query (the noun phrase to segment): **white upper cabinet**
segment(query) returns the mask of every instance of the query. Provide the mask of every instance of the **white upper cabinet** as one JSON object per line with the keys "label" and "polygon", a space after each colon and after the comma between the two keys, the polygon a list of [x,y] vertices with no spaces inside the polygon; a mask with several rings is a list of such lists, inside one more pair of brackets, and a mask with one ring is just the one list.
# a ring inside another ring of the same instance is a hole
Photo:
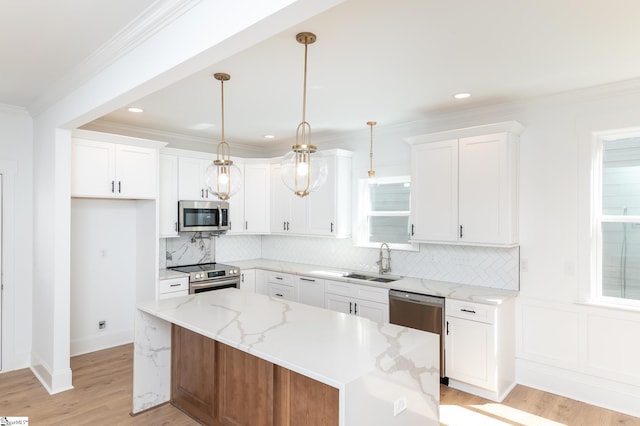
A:
{"label": "white upper cabinet", "polygon": [[324,153],[328,168],[327,180],[321,188],[307,196],[307,207],[306,234],[311,235],[333,236],[338,237],[348,237],[351,233],[351,159],[352,153],[342,150],[333,150]]}
{"label": "white upper cabinet", "polygon": [[244,164],[240,159],[232,158],[233,162],[239,168],[242,173],[241,177],[242,181],[237,193],[231,196],[228,201],[229,205],[229,229],[226,234],[238,234],[245,233],[245,197],[246,177],[244,171]]}
{"label": "white upper cabinet", "polygon": [[279,234],[348,237],[351,232],[351,152],[343,150],[332,150],[323,152],[327,161],[328,171],[327,179],[323,186],[316,191],[303,198],[298,197],[288,188],[284,184],[280,176],[280,164],[272,164],[271,175],[271,232]]}
{"label": "white upper cabinet", "polygon": [[413,241],[457,241],[458,221],[458,140],[449,140],[448,141],[436,142],[417,145],[412,148],[411,209],[411,233]]}
{"label": "white upper cabinet", "polygon": [[514,121],[408,138],[408,142],[412,145],[412,199],[411,224],[412,242],[441,242],[476,245],[511,246],[518,244],[518,139],[523,126]]}
{"label": "white upper cabinet", "polygon": [[[71,196],[78,197],[116,198],[141,199],[153,199],[157,198],[158,154],[157,148],[124,144],[81,138],[74,138],[72,142],[71,155]],[[155,144],[152,140],[148,143]]]}
{"label": "white upper cabinet", "polygon": [[307,197],[301,198],[295,195],[284,183],[281,178],[280,168],[280,164],[271,164],[270,177],[271,184],[270,207],[270,231],[274,234],[304,234],[306,227]]}
{"label": "white upper cabinet", "polygon": [[173,237],[178,236],[178,158],[176,155],[164,154],[160,154],[159,169],[159,233],[160,237]]}
{"label": "white upper cabinet", "polygon": [[259,160],[247,159],[242,162],[238,160],[234,159],[234,163],[238,165],[242,171],[243,182],[238,193],[234,195],[229,199],[230,207],[230,229],[227,234],[237,234],[241,233],[254,234],[260,234],[269,233],[270,227],[269,215],[270,189],[270,163],[266,160]]}
{"label": "white upper cabinet", "polygon": [[215,154],[209,154],[210,158],[183,156],[179,156],[178,187],[178,192],[179,200],[215,200],[216,196],[209,191],[205,184],[204,179],[205,172],[207,168],[212,162]]}
{"label": "white upper cabinet", "polygon": [[247,233],[268,233],[270,229],[269,204],[270,206],[270,164],[266,162],[256,163],[247,162],[244,168],[244,223],[244,228]]}

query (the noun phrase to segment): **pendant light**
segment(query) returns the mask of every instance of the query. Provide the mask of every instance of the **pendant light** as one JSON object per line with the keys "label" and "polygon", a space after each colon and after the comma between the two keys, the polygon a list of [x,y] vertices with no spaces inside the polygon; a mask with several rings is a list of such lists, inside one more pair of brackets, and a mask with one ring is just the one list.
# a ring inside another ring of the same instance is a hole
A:
{"label": "pendant light", "polygon": [[317,147],[311,144],[311,126],[306,120],[306,97],[307,75],[307,57],[308,45],[316,41],[315,33],[303,32],[296,35],[296,40],[305,46],[304,61],[303,97],[302,120],[296,129],[296,142],[292,149],[283,159],[281,163],[281,177],[286,186],[300,197],[305,197],[310,193],[320,188],[327,179],[327,166],[326,159],[316,153]]}
{"label": "pendant light", "polygon": [[240,190],[241,174],[240,169],[233,162],[230,157],[230,147],[225,138],[224,111],[224,82],[230,80],[230,75],[225,73],[215,73],[214,78],[220,82],[221,88],[221,139],[217,146],[217,151],[216,159],[207,168],[205,172],[205,184],[209,191],[215,195],[219,200],[227,200]]}
{"label": "pendant light", "polygon": [[366,125],[370,126],[370,153],[369,155],[370,159],[370,164],[368,174],[369,179],[373,179],[375,176],[375,172],[373,168],[373,127],[378,123],[374,121],[370,121],[366,123],[368,124]]}

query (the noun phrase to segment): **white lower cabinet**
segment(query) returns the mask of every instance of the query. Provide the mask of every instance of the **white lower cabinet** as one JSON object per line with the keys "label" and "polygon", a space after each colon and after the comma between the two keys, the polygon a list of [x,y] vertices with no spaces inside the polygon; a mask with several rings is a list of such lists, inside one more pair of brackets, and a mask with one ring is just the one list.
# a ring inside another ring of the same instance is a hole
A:
{"label": "white lower cabinet", "polygon": [[515,348],[514,305],[513,299],[505,301],[502,305],[488,305],[451,299],[446,299],[445,306],[446,323],[445,328],[445,363],[446,375],[449,379],[449,386],[496,401],[501,401],[515,385]]}
{"label": "white lower cabinet", "polygon": [[296,276],[291,274],[270,272],[268,273],[267,290],[267,294],[273,297],[294,301],[298,300],[297,288],[298,282]]}
{"label": "white lower cabinet", "polygon": [[178,278],[166,279],[159,280],[159,299],[165,299],[187,295],[188,295],[189,285],[189,277],[187,276]]}
{"label": "white lower cabinet", "polygon": [[389,319],[388,289],[349,283],[329,280],[325,280],[325,307],[331,310],[364,317],[377,322],[388,323]]}
{"label": "white lower cabinet", "polygon": [[298,301],[305,304],[325,308],[325,280],[322,279],[300,276],[298,278],[298,290],[299,296]]}
{"label": "white lower cabinet", "polygon": [[241,270],[240,283],[240,289],[246,291],[252,292],[256,292],[256,269],[247,269],[245,270]]}

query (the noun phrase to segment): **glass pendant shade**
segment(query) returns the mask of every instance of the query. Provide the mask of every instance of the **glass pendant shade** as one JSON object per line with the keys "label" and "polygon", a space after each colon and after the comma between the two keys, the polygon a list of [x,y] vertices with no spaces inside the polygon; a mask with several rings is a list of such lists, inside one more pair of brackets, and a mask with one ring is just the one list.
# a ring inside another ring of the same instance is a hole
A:
{"label": "glass pendant shade", "polygon": [[230,157],[230,149],[229,144],[225,141],[224,112],[224,82],[230,80],[230,75],[225,73],[216,73],[213,77],[221,82],[221,140],[217,147],[216,159],[209,165],[205,171],[204,180],[209,192],[213,194],[219,199],[224,201],[228,199],[239,191],[242,179],[241,172],[237,165],[234,164]]}
{"label": "glass pendant shade", "polygon": [[209,165],[205,171],[205,184],[211,194],[212,193],[219,199],[224,201],[229,199],[233,195],[237,194],[241,187],[242,175],[238,166],[229,160],[215,160]]}
{"label": "glass pendant shade", "polygon": [[311,144],[311,126],[306,120],[306,98],[307,76],[307,63],[308,45],[316,41],[315,33],[303,32],[296,35],[296,40],[305,46],[304,55],[303,96],[302,121],[298,125],[296,132],[296,143],[290,152],[286,154],[281,163],[281,176],[284,184],[298,196],[303,197],[320,188],[327,179],[327,162],[320,154],[316,154],[317,148]]}
{"label": "glass pendant shade", "polygon": [[328,167],[326,159],[319,152],[312,155],[304,150],[293,150],[286,154],[281,163],[281,176],[285,185],[298,196],[303,197],[317,190],[326,182],[328,171]]}

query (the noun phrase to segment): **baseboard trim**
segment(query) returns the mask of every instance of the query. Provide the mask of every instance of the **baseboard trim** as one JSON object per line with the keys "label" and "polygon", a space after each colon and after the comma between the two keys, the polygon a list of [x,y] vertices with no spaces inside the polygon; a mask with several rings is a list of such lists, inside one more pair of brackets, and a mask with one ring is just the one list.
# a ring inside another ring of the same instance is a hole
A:
{"label": "baseboard trim", "polygon": [[133,329],[127,330],[79,339],[72,339],[70,346],[70,355],[73,356],[81,355],[126,344],[133,342]]}
{"label": "baseboard trim", "polygon": [[543,364],[528,360],[518,359],[516,363],[516,374],[518,384],[534,388],[580,401],[640,418],[640,387],[601,378]]}
{"label": "baseboard trim", "polygon": [[72,372],[70,368],[66,368],[60,371],[56,371],[52,373],[46,364],[41,361],[38,356],[32,353],[31,358],[31,370],[49,394],[54,394],[72,389],[73,389],[72,380]]}

